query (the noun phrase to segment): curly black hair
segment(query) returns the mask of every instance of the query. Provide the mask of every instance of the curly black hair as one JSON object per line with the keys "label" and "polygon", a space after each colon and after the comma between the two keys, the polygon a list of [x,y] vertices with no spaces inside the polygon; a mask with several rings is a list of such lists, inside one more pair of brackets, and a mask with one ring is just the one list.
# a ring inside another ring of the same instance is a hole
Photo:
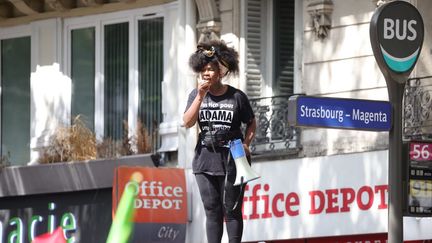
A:
{"label": "curly black hair", "polygon": [[224,66],[227,70],[227,74],[238,74],[239,71],[238,54],[234,49],[227,46],[223,41],[217,40],[210,40],[212,41],[198,43],[197,47],[197,51],[190,56],[189,61],[189,65],[195,73],[201,72],[206,65],[210,63],[216,64],[217,67],[220,64]]}

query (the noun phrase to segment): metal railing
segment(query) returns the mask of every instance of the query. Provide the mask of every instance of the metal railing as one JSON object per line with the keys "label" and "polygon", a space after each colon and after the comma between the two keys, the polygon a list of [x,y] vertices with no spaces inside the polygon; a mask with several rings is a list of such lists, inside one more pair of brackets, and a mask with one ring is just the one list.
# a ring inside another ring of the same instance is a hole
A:
{"label": "metal railing", "polygon": [[252,156],[280,156],[297,154],[301,148],[300,139],[300,129],[288,125],[288,100],[290,96],[272,96],[274,97],[269,97],[250,99],[251,105],[255,114],[257,122],[257,126],[256,135],[251,144]]}
{"label": "metal railing", "polygon": [[424,77],[419,77],[408,79],[405,87],[403,111],[403,135],[405,140],[432,140],[432,76],[426,76]]}

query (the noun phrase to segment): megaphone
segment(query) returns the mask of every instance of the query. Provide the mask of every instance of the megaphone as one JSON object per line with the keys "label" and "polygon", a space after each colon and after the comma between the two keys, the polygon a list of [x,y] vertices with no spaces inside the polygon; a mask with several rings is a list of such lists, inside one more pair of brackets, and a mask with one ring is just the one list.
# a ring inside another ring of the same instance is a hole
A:
{"label": "megaphone", "polygon": [[235,163],[236,169],[236,178],[234,184],[234,186],[236,186],[248,183],[250,181],[260,178],[260,176],[252,169],[247,160],[245,152],[243,146],[242,142],[240,139],[236,139],[230,143],[230,151]]}

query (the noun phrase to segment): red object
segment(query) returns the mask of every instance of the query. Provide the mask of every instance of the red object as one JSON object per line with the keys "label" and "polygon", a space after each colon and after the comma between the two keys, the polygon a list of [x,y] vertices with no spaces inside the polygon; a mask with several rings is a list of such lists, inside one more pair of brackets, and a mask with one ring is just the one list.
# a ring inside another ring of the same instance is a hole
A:
{"label": "red object", "polygon": [[[112,211],[115,212],[122,194],[126,186],[132,186],[136,193],[136,198],[134,201],[135,212],[134,219],[134,223],[165,223],[186,224],[187,220],[187,189],[184,169],[174,168],[157,168],[143,167],[121,166],[116,168],[113,183],[113,196]],[[130,183],[131,175],[136,172],[140,172],[143,176],[143,180],[139,183]]]}
{"label": "red object", "polygon": [[432,143],[414,142],[410,142],[410,149],[409,153],[410,157],[411,160],[420,161],[431,161],[432,159]]}
{"label": "red object", "polygon": [[66,243],[65,237],[64,237],[62,228],[60,227],[58,227],[54,232],[50,233],[46,233],[38,236],[33,239],[32,243]]}

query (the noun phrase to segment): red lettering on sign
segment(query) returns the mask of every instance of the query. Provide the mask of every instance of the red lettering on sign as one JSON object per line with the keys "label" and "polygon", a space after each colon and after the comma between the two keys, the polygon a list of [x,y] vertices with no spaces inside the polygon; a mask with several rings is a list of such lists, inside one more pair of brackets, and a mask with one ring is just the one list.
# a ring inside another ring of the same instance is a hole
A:
{"label": "red lettering on sign", "polygon": [[284,195],[282,193],[277,193],[273,199],[272,204],[272,210],[275,217],[283,217],[284,213],[284,211],[283,210],[279,210],[278,206],[277,206],[279,201],[282,201],[282,203],[284,199]]}
{"label": "red lettering on sign", "polygon": [[300,203],[299,198],[297,194],[292,192],[291,194],[290,192],[286,198],[285,209],[289,216],[297,216],[299,213],[299,209],[293,209],[295,210],[291,209],[296,206],[299,206]]}
{"label": "red lettering on sign", "polygon": [[[371,187],[367,186],[362,186],[358,192],[357,201],[358,207],[362,210],[366,210],[370,209],[373,203],[374,199],[374,193]],[[362,198],[364,194],[365,191],[368,194],[366,203],[363,203]]]}
{"label": "red lettering on sign", "polygon": [[[282,217],[286,214],[290,216],[296,216],[299,214],[299,210],[300,198],[296,193],[292,192],[286,196],[282,193],[278,193],[272,197],[269,195],[270,185],[266,183],[262,188],[262,184],[255,184],[252,189],[252,196],[244,196],[243,203],[243,219],[248,219],[252,220],[254,219],[275,217],[277,218]],[[251,210],[250,215],[246,215],[244,211],[244,207],[246,204],[250,206]],[[264,205],[263,213],[261,214],[258,213],[258,205],[259,203]],[[249,184],[245,188],[245,195],[246,195],[249,190]]]}
{"label": "red lettering on sign", "polygon": [[340,191],[342,195],[342,207],[340,211],[343,212],[349,212],[350,210],[350,209],[349,205],[353,203],[355,199],[355,193],[354,189],[350,188],[341,188]]}
{"label": "red lettering on sign", "polygon": [[327,190],[325,191],[328,199],[327,202],[328,202],[327,206],[326,213],[335,213],[339,211],[339,208],[337,204],[338,200],[338,191],[337,189],[333,189],[331,190]]}
{"label": "red lettering on sign", "polygon": [[[309,212],[311,214],[320,214],[322,211],[324,207],[324,203],[321,203],[325,201],[324,193],[321,192],[323,191],[312,191],[310,192],[309,192],[311,203],[311,208]],[[316,197],[318,197],[319,206],[317,209],[316,204]]]}
{"label": "red lettering on sign", "polygon": [[[350,212],[353,208],[357,208],[361,210],[371,210],[376,200],[378,210],[388,209],[387,199],[388,185],[377,185],[373,187],[365,185],[356,190],[353,188],[336,188],[324,190],[314,190],[308,192],[309,205],[304,205],[309,207],[308,214],[315,215],[325,213],[325,214],[346,212]],[[300,213],[300,198],[298,194],[294,192],[290,192],[287,194],[281,192],[274,194],[270,194],[271,189],[269,184],[256,184],[252,187],[251,194],[249,184],[245,188],[245,194],[243,202],[243,219],[247,219],[251,220],[263,218],[278,218],[286,216],[298,216]],[[245,206],[248,210],[245,214]]]}
{"label": "red lettering on sign", "polygon": [[388,207],[388,205],[386,199],[386,193],[388,189],[388,185],[378,185],[380,186],[375,186],[375,191],[379,193],[380,197],[380,203],[378,207],[378,209],[387,209]]}
{"label": "red lettering on sign", "polygon": [[[264,201],[264,209],[265,207],[264,213],[260,216],[263,218],[269,218],[273,215],[269,212],[269,195],[263,195],[262,198]],[[269,191],[269,186],[270,185],[266,184],[264,186],[264,191],[267,192]]]}

